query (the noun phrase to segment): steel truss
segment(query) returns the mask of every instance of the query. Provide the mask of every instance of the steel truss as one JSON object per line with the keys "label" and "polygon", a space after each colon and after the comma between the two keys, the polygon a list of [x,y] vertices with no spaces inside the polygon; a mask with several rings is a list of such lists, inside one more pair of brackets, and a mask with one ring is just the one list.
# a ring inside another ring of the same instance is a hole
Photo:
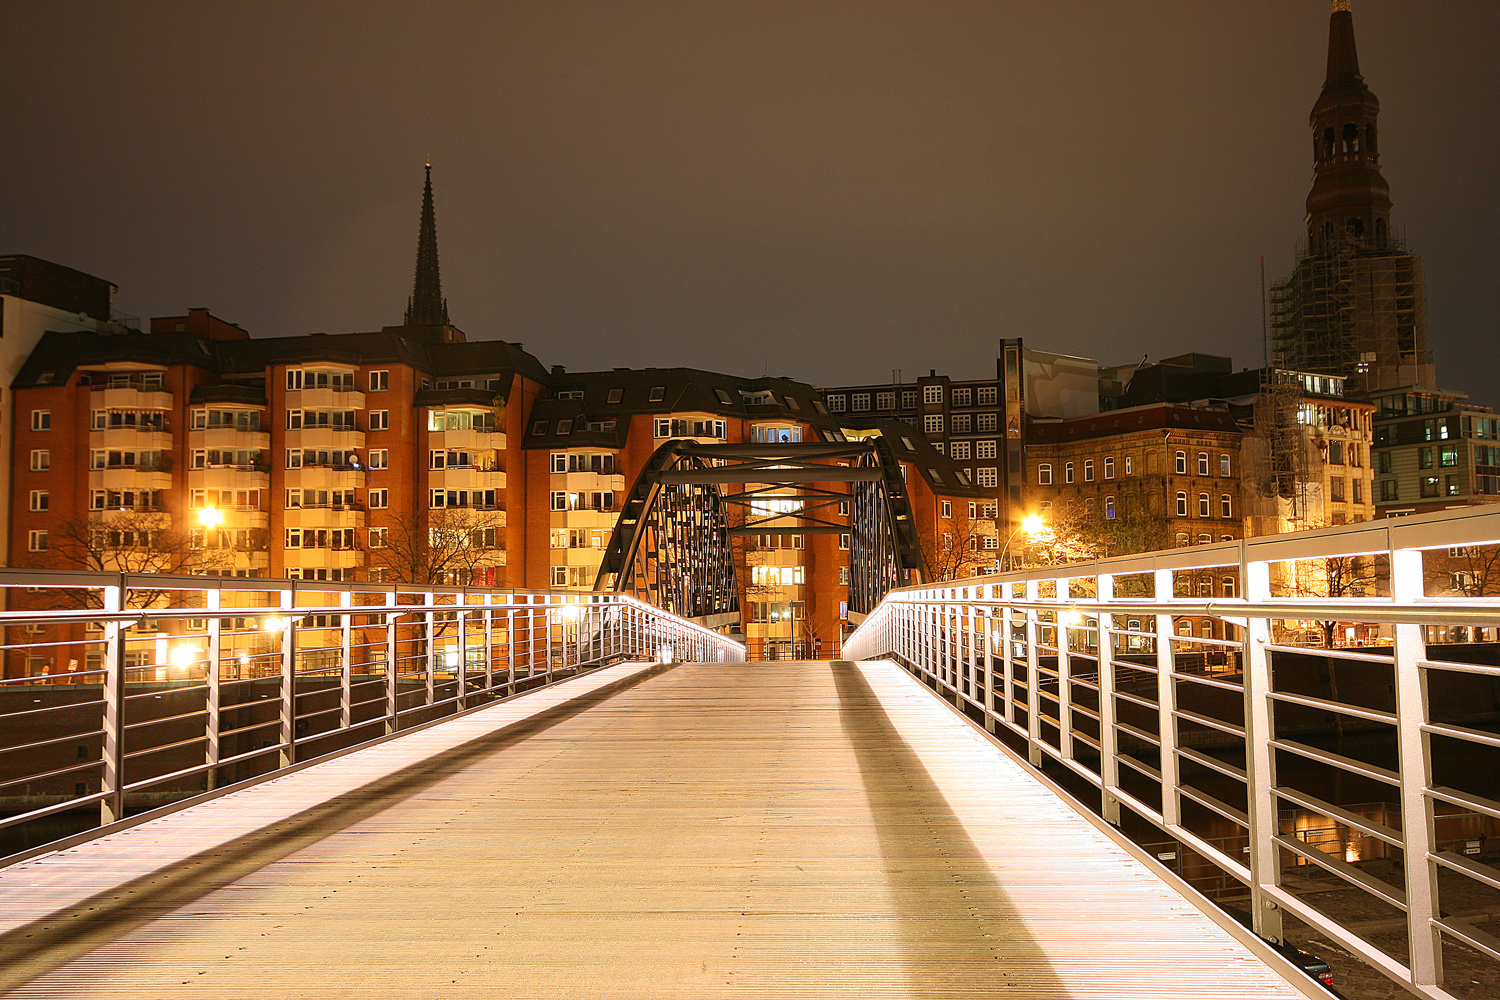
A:
{"label": "steel truss", "polygon": [[922,560],[911,504],[898,463],[882,438],[854,442],[806,443],[703,444],[689,440],[668,440],[648,461],[629,492],[601,564],[595,591],[626,593],[686,618],[720,624],[737,615],[740,608],[732,542],[736,536],[837,534],[850,536],[849,609],[859,615],[874,607],[888,590],[920,580]]}

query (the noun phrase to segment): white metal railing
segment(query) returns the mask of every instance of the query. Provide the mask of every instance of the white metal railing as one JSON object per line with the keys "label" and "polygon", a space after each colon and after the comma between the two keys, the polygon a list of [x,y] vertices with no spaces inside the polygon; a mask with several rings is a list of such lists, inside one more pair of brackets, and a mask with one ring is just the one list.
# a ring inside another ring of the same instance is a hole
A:
{"label": "white metal railing", "polygon": [[33,854],[38,844],[237,783],[624,659],[743,661],[743,645],[627,596],[395,584],[345,583],[0,569],[5,601],[0,686],[0,864]]}
{"label": "white metal railing", "polygon": [[1061,776],[1111,822],[1173,847],[1158,854],[1223,902],[1247,904],[1257,934],[1280,942],[1283,914],[1294,916],[1421,995],[1437,998],[1467,995],[1469,983],[1500,983],[1500,940],[1483,926],[1500,908],[1500,598],[1450,593],[1456,566],[1495,565],[1495,577],[1479,588],[1464,569],[1467,588],[1500,594],[1500,508],[1474,508],[1022,571],[891,592],[843,645],[846,660],[892,656],[992,732],[1024,747],[1031,763]]}

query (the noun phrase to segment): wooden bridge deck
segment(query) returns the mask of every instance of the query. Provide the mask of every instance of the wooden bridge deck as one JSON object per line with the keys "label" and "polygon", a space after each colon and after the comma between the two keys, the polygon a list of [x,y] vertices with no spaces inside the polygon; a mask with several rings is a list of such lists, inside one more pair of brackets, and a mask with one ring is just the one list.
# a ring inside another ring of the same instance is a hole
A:
{"label": "wooden bridge deck", "polygon": [[616,666],[0,872],[0,992],[19,997],[704,997],[729,996],[1132,998],[1251,1000],[1316,995],[1316,986],[1294,987],[890,663]]}

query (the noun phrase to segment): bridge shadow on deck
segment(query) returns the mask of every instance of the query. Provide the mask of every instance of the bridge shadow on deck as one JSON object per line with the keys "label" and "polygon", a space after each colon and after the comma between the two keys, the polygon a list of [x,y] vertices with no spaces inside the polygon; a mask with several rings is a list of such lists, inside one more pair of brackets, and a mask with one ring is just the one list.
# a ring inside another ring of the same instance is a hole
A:
{"label": "bridge shadow on deck", "polygon": [[[857,759],[876,829],[909,969],[924,969],[924,980],[909,983],[915,996],[930,988],[946,997],[957,986],[1004,991],[1015,987],[1029,996],[1060,998],[1071,996],[993,871],[917,753],[901,735],[856,663],[835,660],[830,666],[839,697],[841,725]],[[968,940],[970,948],[949,954],[944,975],[934,980],[933,945]]]}

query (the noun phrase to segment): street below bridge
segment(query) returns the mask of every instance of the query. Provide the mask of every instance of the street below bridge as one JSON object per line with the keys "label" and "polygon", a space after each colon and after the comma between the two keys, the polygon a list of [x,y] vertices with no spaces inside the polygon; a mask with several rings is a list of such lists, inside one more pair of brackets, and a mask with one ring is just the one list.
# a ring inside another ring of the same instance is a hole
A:
{"label": "street below bridge", "polygon": [[1256,1000],[1317,995],[1312,984],[1291,983],[892,663],[818,663],[622,664],[496,704],[0,872],[0,991],[11,997],[444,996],[604,997],[833,996],[1096,998],[1164,997]]}

